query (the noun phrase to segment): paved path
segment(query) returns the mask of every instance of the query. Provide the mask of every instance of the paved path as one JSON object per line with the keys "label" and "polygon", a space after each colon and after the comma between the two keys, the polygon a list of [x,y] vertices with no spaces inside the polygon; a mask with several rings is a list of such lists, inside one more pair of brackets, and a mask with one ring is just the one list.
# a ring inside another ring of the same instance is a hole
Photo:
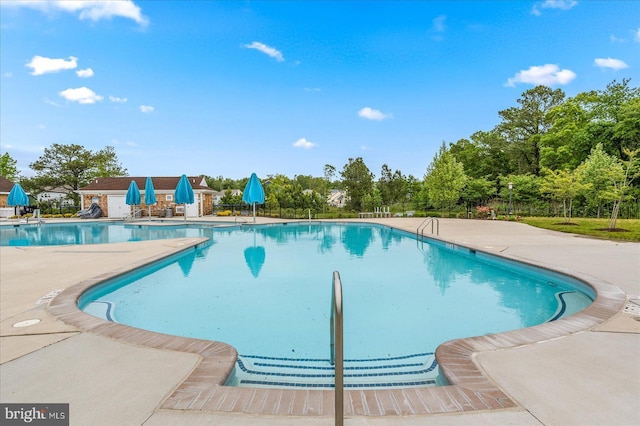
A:
{"label": "paved path", "polygon": [[[193,369],[199,360],[198,356],[130,345],[74,329],[52,319],[45,310],[42,297],[81,281],[149,259],[173,253],[183,248],[189,240],[171,240],[87,246],[0,248],[0,402],[69,402],[71,406],[71,425],[331,425],[332,418],[262,416],[158,410],[158,406]],[[513,410],[412,417],[356,417],[346,419],[346,425],[499,425],[503,424],[558,425],[640,424],[640,323],[627,314],[622,314],[592,330],[554,340],[512,349],[477,354],[476,361],[495,383],[507,392],[521,407]],[[440,219],[440,237],[448,241],[538,263],[584,277],[597,277],[617,286],[630,295],[640,295],[640,244],[603,241],[543,230],[512,222]],[[419,217],[363,220],[388,224],[413,232],[423,219]],[[13,324],[28,319],[40,319],[39,324],[17,329]]]}

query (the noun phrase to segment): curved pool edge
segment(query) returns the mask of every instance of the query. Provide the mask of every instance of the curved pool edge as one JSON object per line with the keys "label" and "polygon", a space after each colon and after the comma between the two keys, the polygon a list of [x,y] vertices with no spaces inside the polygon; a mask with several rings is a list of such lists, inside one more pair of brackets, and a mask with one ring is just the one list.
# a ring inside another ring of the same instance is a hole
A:
{"label": "curved pool edge", "polygon": [[[551,268],[532,262],[492,253],[491,255],[502,257],[574,277],[591,287],[597,295],[594,302],[584,310],[566,318],[532,327],[500,333],[454,340],[441,344],[436,351],[441,373],[452,384],[448,386],[383,390],[345,390],[345,416],[397,416],[493,410],[519,409],[518,405],[487,376],[474,359],[477,353],[518,347],[566,336],[593,328],[618,314],[624,307],[626,296],[620,289],[600,279]],[[137,268],[202,244],[207,239],[200,239],[167,255],[151,257],[134,265],[89,279],[70,287],[52,300],[47,309],[57,319],[85,331],[127,343],[158,349],[198,354],[202,359],[188,377],[159,405],[158,409],[220,412],[273,415],[310,416],[334,416],[333,400],[334,392],[330,390],[301,390],[229,387],[223,384],[234,368],[238,352],[231,346],[225,343],[161,334],[103,320],[80,311],[77,305],[79,297],[88,289]],[[445,243],[446,239],[436,238]],[[455,243],[463,247],[477,249]]]}

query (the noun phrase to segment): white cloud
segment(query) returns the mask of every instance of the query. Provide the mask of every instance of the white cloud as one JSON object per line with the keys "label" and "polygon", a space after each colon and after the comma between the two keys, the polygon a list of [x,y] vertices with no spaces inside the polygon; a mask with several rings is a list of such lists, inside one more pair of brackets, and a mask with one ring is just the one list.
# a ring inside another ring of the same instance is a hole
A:
{"label": "white cloud", "polygon": [[433,19],[432,24],[433,22],[433,29],[438,32],[444,32],[446,28],[445,23],[446,19],[446,15],[442,15]]}
{"label": "white cloud", "polygon": [[39,0],[21,0],[19,1],[3,1],[2,6],[18,8],[25,7],[38,10],[49,14],[58,11],[77,14],[80,20],[87,20],[98,21],[104,19],[110,19],[114,17],[121,17],[133,20],[142,26],[148,24],[148,18],[142,15],[140,7],[136,5],[130,0],[49,0],[45,1]]}
{"label": "white cloud", "polygon": [[59,92],[59,95],[68,100],[68,101],[77,102],[81,104],[93,104],[103,99],[103,97],[98,95],[92,90],[86,87],[80,87],[82,88],[69,89]]}
{"label": "white cloud", "polygon": [[150,113],[154,111],[156,109],[152,106],[144,105],[140,105],[140,111],[144,113]]}
{"label": "white cloud", "polygon": [[123,98],[117,97],[110,95],[109,96],[109,100],[114,103],[125,103],[129,100],[127,98]]}
{"label": "white cloud", "polygon": [[541,3],[537,3],[533,6],[532,13],[537,16],[541,15],[540,9],[553,9],[568,10],[572,8],[578,4],[578,2],[574,0],[546,0]]}
{"label": "white cloud", "polygon": [[93,76],[94,75],[94,71],[90,68],[86,68],[88,69],[77,70],[76,73],[78,77],[83,78],[88,78]]}
{"label": "white cloud", "polygon": [[620,38],[614,35],[611,35],[610,37],[610,41],[613,43],[622,43],[626,42],[626,40],[622,38]]}
{"label": "white cloud", "polygon": [[577,75],[572,71],[567,69],[560,70],[558,66],[554,64],[546,64],[541,66],[532,66],[527,70],[522,70],[516,73],[514,77],[509,78],[505,86],[509,87],[513,87],[518,83],[524,83],[536,85],[545,85],[550,86],[556,84],[567,84],[573,80]]}
{"label": "white cloud", "polygon": [[257,50],[275,59],[279,62],[283,62],[284,60],[282,53],[276,49],[259,42],[254,41],[250,44],[243,45],[243,47]]}
{"label": "white cloud", "polygon": [[392,115],[383,113],[381,111],[368,107],[364,107],[358,111],[358,116],[365,119],[379,121],[393,117]]}
{"label": "white cloud", "polygon": [[57,104],[57,103],[47,98],[44,98],[44,102],[49,105],[56,107],[61,107],[61,105]]}
{"label": "white cloud", "polygon": [[75,69],[77,66],[77,58],[72,56],[67,59],[69,60],[61,59],[48,58],[36,55],[31,60],[26,66],[32,69],[31,75],[42,75],[48,73],[58,72],[62,70]]}
{"label": "white cloud", "polygon": [[308,140],[305,138],[300,138],[295,142],[291,145],[297,148],[311,149],[316,147],[318,145]]}
{"label": "white cloud", "polygon": [[319,88],[305,88],[304,90],[308,92],[320,92],[323,91]]}
{"label": "white cloud", "polygon": [[13,73],[11,72],[6,72],[3,76],[6,78],[11,78],[13,75]]}
{"label": "white cloud", "polygon": [[640,28],[638,28],[635,32],[634,41],[635,39],[635,41],[640,43]]}
{"label": "white cloud", "polygon": [[598,58],[594,60],[594,65],[602,68],[610,68],[616,70],[627,68],[630,66],[623,61],[618,59],[608,58]]}

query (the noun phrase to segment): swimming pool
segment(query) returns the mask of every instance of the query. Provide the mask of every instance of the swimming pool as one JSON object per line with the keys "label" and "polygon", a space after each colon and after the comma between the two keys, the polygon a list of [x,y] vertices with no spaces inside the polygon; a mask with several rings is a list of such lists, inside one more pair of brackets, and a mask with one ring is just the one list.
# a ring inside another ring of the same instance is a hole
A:
{"label": "swimming pool", "polygon": [[218,225],[229,225],[229,223],[223,223],[208,222],[208,224],[170,224],[158,222],[154,225],[131,222],[129,223],[115,222],[74,222],[70,223],[22,224],[4,225],[0,226],[0,246],[34,246],[67,245],[100,244],[175,238],[202,237],[209,237],[211,227]]}
{"label": "swimming pool", "polygon": [[344,286],[346,386],[417,386],[435,384],[439,375],[433,353],[438,345],[448,340],[527,327],[569,315],[589,305],[595,295],[585,286],[559,274],[503,260],[451,244],[419,241],[411,234],[381,225],[314,223],[210,229],[210,243],[206,246],[146,267],[92,289],[80,297],[79,308],[99,317],[157,332],[227,342],[240,352],[235,375],[228,383],[242,386],[329,387],[332,380],[331,368],[328,364],[331,273],[336,269],[340,272]]}

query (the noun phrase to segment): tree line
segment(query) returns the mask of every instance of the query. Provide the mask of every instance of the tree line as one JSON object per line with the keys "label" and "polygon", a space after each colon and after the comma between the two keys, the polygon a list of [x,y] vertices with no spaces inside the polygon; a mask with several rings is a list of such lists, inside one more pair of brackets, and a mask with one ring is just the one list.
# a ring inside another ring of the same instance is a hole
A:
{"label": "tree line", "polygon": [[[509,197],[515,206],[530,205],[535,209],[552,204],[568,221],[577,207],[586,215],[600,217],[605,211],[611,215],[612,227],[622,204],[638,202],[639,190],[633,184],[639,173],[638,156],[640,149],[640,88],[631,86],[629,78],[621,81],[614,80],[603,89],[584,92],[568,99],[561,89],[539,86],[526,91],[516,101],[518,105],[498,112],[501,121],[490,131],[479,131],[455,142],[444,142],[421,178],[408,176],[384,163],[377,179],[361,157],[349,159],[340,172],[331,164],[324,165],[324,176],[297,175],[292,178],[278,174],[264,177],[266,199],[265,207],[271,211],[285,208],[322,210],[326,209],[326,197],[331,189],[344,189],[348,195],[346,209],[352,211],[372,210],[376,206],[386,205],[423,210],[434,209],[449,212],[501,203]],[[30,167],[36,174],[31,178],[20,178],[14,161],[7,152],[0,157],[0,174],[13,181],[19,181],[34,195],[52,188],[63,188],[72,202],[79,203],[76,191],[98,177],[127,176],[127,171],[118,160],[114,147],[108,146],[94,153],[79,145],[52,144]],[[231,205],[242,201],[229,190],[244,188],[248,178],[236,180],[222,177],[205,176],[208,185],[214,190],[225,191],[224,202]]]}

